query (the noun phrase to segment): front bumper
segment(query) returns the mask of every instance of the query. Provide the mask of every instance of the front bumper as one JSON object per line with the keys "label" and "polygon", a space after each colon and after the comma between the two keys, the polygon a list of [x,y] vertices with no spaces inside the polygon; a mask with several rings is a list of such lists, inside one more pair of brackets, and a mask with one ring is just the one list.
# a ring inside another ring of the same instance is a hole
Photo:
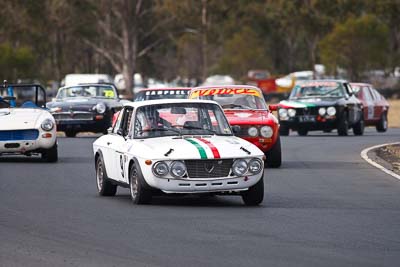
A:
{"label": "front bumper", "polygon": [[318,116],[317,114],[312,121],[303,121],[298,117],[289,118],[288,120],[281,120],[280,123],[283,127],[289,128],[295,130],[300,129],[298,128],[304,129],[311,130],[309,131],[316,130],[336,129],[338,121],[336,116],[328,117],[329,118]]}
{"label": "front bumper", "polygon": [[102,132],[106,131],[111,125],[111,118],[109,114],[100,115],[98,114],[94,114],[90,117],[85,119],[77,119],[73,118],[63,119],[58,119],[56,113],[55,116],[58,131],[62,131],[71,130],[79,132],[79,131]]}
{"label": "front bumper", "polygon": [[[55,130],[49,132],[45,132],[41,130],[37,139],[35,140],[14,140],[0,141],[0,154],[25,154],[31,152],[37,152],[43,149],[48,149],[52,147],[56,142],[56,134]],[[51,137],[43,137],[44,134],[51,134]]]}
{"label": "front bumper", "polygon": [[237,192],[246,190],[250,187],[254,185],[261,179],[263,179],[263,171],[259,174],[245,177],[227,178],[203,179],[172,179],[160,178],[153,176],[155,175],[145,177],[146,182],[152,187],[159,189],[165,193],[197,193],[220,192]]}

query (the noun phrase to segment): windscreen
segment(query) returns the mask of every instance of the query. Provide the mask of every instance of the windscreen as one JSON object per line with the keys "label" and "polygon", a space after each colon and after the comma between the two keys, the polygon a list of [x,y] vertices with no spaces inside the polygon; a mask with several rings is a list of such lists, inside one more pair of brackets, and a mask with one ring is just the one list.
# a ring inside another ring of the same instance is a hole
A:
{"label": "windscreen", "polygon": [[222,110],[218,105],[209,103],[172,103],[167,104],[152,105],[139,107],[136,112],[134,127],[134,138],[148,138],[165,136],[198,135],[232,135],[231,129]]}
{"label": "windscreen", "polygon": [[342,83],[336,82],[308,82],[306,83],[302,83],[295,86],[292,90],[290,97],[292,99],[302,98],[317,97],[343,97],[345,94],[345,89]]}
{"label": "windscreen", "polygon": [[111,86],[92,86],[94,85],[82,86],[80,85],[78,86],[62,88],[59,91],[57,95],[57,99],[69,98],[78,97],[85,97],[110,98],[117,98],[117,94],[115,88]]}

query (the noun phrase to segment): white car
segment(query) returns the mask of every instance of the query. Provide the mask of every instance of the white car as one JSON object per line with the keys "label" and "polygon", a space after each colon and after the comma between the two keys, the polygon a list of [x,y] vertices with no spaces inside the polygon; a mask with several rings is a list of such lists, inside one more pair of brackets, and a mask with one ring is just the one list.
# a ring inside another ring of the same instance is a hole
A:
{"label": "white car", "polygon": [[134,203],[139,204],[150,203],[153,193],[182,194],[193,193],[232,194],[241,195],[246,205],[257,205],[262,202],[264,194],[263,174],[264,170],[264,153],[254,145],[240,138],[235,137],[221,107],[215,101],[165,99],[136,102],[125,105],[110,133],[99,138],[93,144],[96,168],[97,189],[101,196],[115,196],[118,185],[130,188],[131,197]]}
{"label": "white car", "polygon": [[58,159],[56,129],[55,119],[48,111],[43,108],[46,101],[44,89],[39,85],[19,85],[8,85],[0,89],[0,156],[7,155],[25,155],[29,156],[37,154],[41,155],[42,159],[48,162],[56,162]]}

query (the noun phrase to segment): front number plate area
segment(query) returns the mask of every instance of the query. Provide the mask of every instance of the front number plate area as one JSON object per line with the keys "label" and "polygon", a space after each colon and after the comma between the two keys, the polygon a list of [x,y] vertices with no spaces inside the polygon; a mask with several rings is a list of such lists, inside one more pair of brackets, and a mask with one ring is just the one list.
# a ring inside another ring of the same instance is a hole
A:
{"label": "front number plate area", "polygon": [[316,121],[316,117],[314,116],[308,115],[304,115],[306,116],[299,116],[298,118],[300,123],[301,122],[314,122]]}

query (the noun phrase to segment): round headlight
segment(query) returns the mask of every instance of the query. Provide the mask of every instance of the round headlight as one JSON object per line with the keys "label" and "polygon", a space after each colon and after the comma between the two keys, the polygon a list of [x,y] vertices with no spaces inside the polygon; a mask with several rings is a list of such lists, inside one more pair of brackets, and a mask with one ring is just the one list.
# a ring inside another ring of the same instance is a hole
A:
{"label": "round headlight", "polygon": [[251,136],[254,137],[258,135],[258,129],[255,127],[251,127],[248,129],[248,133],[250,137]]}
{"label": "round headlight", "polygon": [[153,171],[154,175],[159,176],[159,177],[167,175],[169,171],[168,165],[164,162],[158,162],[154,164],[152,170],[153,168]]}
{"label": "round headlight", "polygon": [[330,116],[334,116],[336,113],[336,108],[334,107],[328,107],[327,112],[328,115]]}
{"label": "round headlight", "polygon": [[102,114],[103,113],[106,111],[106,107],[104,103],[98,103],[95,107],[95,108],[97,112]]}
{"label": "round headlight", "polygon": [[171,164],[170,169],[171,175],[174,177],[179,178],[183,177],[186,173],[186,168],[185,164],[181,161],[175,161]]}
{"label": "round headlight", "polygon": [[326,113],[326,108],[322,107],[320,108],[319,108],[318,112],[320,116],[324,116]]}
{"label": "round headlight", "polygon": [[238,159],[237,161],[236,159],[232,166],[232,170],[235,175],[238,176],[242,176],[246,173],[248,169],[248,165],[246,161],[242,159]]}
{"label": "round headlight", "polygon": [[273,135],[273,131],[271,127],[269,126],[263,126],[260,130],[261,135],[264,137],[269,138]]}
{"label": "round headlight", "polygon": [[288,113],[289,117],[294,117],[296,114],[296,110],[294,109],[288,109]]}
{"label": "round headlight", "polygon": [[262,169],[263,165],[263,163],[260,159],[256,159],[256,158],[250,161],[248,165],[249,165],[249,171],[254,174],[255,174],[259,173]]}
{"label": "round headlight", "polygon": [[42,122],[41,127],[44,131],[51,131],[53,129],[54,125],[53,121],[50,119],[46,119]]}
{"label": "round headlight", "polygon": [[284,118],[286,118],[288,116],[288,112],[287,109],[279,109],[278,113],[279,115],[279,117]]}

